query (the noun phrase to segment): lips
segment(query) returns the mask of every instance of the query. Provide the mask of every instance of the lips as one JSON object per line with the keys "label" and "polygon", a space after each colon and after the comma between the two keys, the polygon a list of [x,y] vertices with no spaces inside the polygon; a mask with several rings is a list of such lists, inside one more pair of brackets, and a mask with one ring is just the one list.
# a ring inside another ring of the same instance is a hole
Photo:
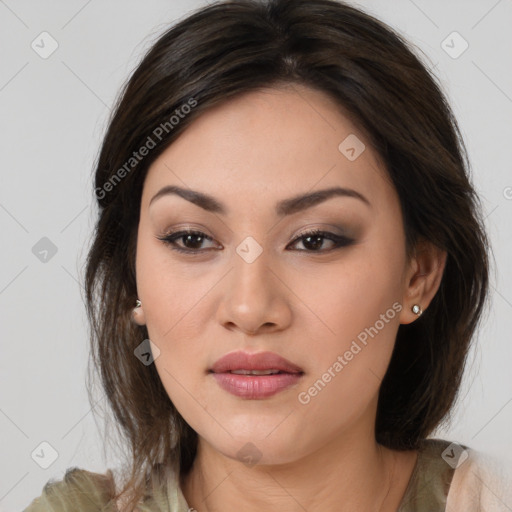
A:
{"label": "lips", "polygon": [[222,389],[240,398],[253,400],[267,398],[298,384],[303,376],[304,372],[300,367],[272,352],[264,352],[249,354],[241,351],[228,354],[217,361],[209,371],[213,378]]}
{"label": "lips", "polygon": [[301,368],[284,358],[272,352],[262,352],[251,354],[240,351],[227,354],[214,363],[210,371],[214,373],[222,373],[235,372],[239,373],[246,372],[250,373],[254,371],[254,375],[258,372],[273,373],[288,373],[293,374],[304,373]]}

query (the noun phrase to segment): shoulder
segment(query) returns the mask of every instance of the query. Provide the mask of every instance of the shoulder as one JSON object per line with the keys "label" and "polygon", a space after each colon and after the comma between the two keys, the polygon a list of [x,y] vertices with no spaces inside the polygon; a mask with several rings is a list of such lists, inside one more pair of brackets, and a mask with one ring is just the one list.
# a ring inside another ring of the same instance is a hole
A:
{"label": "shoulder", "polygon": [[112,471],[108,470],[105,474],[92,472],[77,468],[71,468],[66,471],[65,477],[60,480],[51,479],[44,487],[41,495],[33,500],[23,512],[84,512],[101,510],[105,512],[117,512],[113,499],[115,491],[115,485]]}
{"label": "shoulder", "polygon": [[510,512],[512,508],[512,464],[498,459],[460,443],[442,439],[429,438],[421,440],[417,461],[398,512],[419,512],[436,510],[443,511],[485,512]]}
{"label": "shoulder", "polygon": [[453,507],[457,510],[464,510],[470,512],[476,511],[495,512],[510,511],[512,507],[512,463],[471,448],[466,447],[463,455],[453,475],[447,502],[448,508]]}

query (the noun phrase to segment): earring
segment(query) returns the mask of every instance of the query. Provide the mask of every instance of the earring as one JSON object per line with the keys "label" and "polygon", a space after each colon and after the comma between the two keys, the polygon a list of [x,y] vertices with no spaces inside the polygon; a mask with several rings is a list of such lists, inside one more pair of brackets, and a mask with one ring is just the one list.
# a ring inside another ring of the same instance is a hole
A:
{"label": "earring", "polygon": [[136,306],[134,307],[138,308],[141,307],[141,302],[138,298],[136,301]]}
{"label": "earring", "polygon": [[423,312],[421,306],[417,304],[414,304],[411,309],[413,310],[411,311],[419,316],[421,316],[422,312]]}

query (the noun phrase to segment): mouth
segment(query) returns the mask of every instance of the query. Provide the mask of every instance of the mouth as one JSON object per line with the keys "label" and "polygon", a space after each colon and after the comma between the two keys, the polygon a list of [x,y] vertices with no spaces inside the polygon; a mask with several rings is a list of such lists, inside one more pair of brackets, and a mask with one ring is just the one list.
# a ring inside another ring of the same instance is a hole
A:
{"label": "mouth", "polygon": [[238,397],[246,399],[260,399],[267,398],[298,384],[305,372],[298,366],[277,354],[270,352],[263,352],[252,354],[239,351],[227,355],[217,361],[208,371],[222,389]]}

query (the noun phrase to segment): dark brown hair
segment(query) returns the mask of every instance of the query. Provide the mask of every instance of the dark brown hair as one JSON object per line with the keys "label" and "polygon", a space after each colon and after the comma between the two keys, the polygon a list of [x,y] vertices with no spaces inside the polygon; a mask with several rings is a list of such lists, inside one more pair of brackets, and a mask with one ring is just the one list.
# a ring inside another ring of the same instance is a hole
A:
{"label": "dark brown hair", "polygon": [[[92,358],[119,430],[128,445],[132,468],[123,491],[135,490],[134,501],[141,496],[145,477],[156,464],[174,464],[183,475],[191,468],[196,453],[197,435],[173,406],[153,364],[145,367],[134,355],[134,350],[148,335],[146,328],[135,325],[130,318],[136,300],[135,251],[142,187],[149,166],[194,120],[211,107],[243,93],[284,84],[301,84],[323,92],[335,101],[368,138],[368,142],[381,158],[399,196],[404,220],[407,254],[411,255],[417,241],[423,237],[448,252],[446,266],[438,292],[423,315],[411,324],[400,325],[390,365],[381,385],[376,422],[376,441],[394,450],[413,449],[448,416],[456,400],[471,339],[480,320],[488,293],[488,245],[477,197],[469,179],[469,162],[459,128],[437,81],[403,37],[378,20],[346,4],[332,0],[241,0],[215,3],[190,14],[159,37],[125,85],[111,117],[95,170],[95,187],[100,213],[86,267],[86,302],[91,326]],[[154,146],[143,157],[138,151],[143,147]]]}

